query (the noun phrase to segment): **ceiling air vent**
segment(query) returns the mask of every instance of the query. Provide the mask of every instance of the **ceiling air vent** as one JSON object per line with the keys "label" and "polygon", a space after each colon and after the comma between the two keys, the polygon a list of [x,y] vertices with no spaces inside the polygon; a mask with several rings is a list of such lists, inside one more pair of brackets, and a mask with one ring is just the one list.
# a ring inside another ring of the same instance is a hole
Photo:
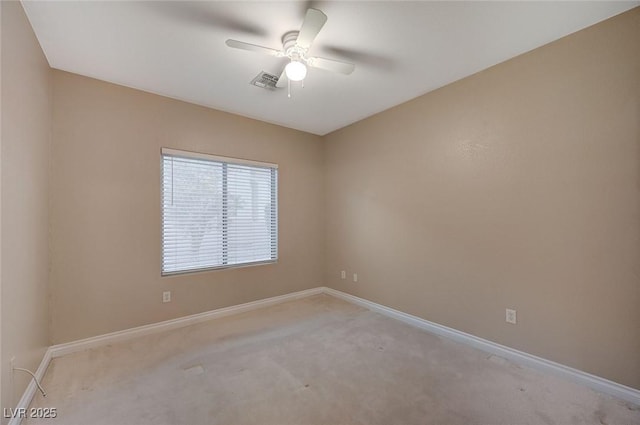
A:
{"label": "ceiling air vent", "polygon": [[249,83],[258,87],[267,89],[271,90],[275,90],[277,81],[278,81],[279,77],[275,75],[270,74],[266,72],[262,71]]}

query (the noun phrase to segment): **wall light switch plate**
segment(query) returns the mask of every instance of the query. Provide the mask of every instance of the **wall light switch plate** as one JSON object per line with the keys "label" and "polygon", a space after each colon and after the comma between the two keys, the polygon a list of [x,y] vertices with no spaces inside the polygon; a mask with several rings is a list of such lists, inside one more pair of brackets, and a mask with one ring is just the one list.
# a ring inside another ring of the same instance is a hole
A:
{"label": "wall light switch plate", "polygon": [[171,293],[170,291],[166,291],[164,292],[163,293],[163,303],[166,303],[171,301]]}
{"label": "wall light switch plate", "polygon": [[358,282],[358,277],[357,273],[354,273],[353,276],[353,282]]}
{"label": "wall light switch plate", "polygon": [[341,272],[341,279],[344,279],[342,280],[346,279],[346,272],[347,271],[343,270]]}
{"label": "wall light switch plate", "polygon": [[517,319],[516,310],[512,309],[506,309],[506,322],[508,323],[515,324],[517,323]]}

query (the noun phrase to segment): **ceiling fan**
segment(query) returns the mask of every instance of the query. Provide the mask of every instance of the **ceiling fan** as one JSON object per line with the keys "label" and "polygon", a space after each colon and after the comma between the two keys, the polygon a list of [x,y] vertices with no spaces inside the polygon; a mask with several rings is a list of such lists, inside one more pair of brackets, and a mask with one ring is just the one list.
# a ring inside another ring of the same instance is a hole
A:
{"label": "ceiling fan", "polygon": [[355,64],[324,58],[306,56],[312,43],[326,22],[328,17],[320,10],[309,8],[306,13],[303,23],[299,31],[291,31],[284,34],[282,38],[283,48],[279,50],[230,39],[226,40],[226,45],[230,47],[262,53],[277,57],[286,58],[290,60],[285,67],[278,80],[276,86],[280,88],[288,84],[290,98],[290,81],[301,81],[303,85],[307,72],[307,67],[323,69],[349,75],[355,70]]}

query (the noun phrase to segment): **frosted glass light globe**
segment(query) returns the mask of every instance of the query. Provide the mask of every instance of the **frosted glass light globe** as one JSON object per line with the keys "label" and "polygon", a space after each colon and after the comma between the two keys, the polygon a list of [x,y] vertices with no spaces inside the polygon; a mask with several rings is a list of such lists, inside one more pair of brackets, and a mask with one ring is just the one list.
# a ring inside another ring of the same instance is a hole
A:
{"label": "frosted glass light globe", "polygon": [[285,70],[286,75],[289,80],[294,81],[299,81],[303,80],[306,76],[307,72],[307,68],[302,62],[296,61],[292,61],[286,65]]}

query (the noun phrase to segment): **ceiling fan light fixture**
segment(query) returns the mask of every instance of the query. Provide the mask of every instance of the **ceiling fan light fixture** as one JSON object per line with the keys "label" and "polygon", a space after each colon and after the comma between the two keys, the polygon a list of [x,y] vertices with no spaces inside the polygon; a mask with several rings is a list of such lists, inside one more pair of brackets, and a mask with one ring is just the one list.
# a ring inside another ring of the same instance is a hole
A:
{"label": "ceiling fan light fixture", "polygon": [[306,76],[307,72],[307,68],[304,63],[299,61],[293,60],[288,64],[287,64],[285,68],[285,72],[287,77],[290,81],[299,81],[303,80]]}

